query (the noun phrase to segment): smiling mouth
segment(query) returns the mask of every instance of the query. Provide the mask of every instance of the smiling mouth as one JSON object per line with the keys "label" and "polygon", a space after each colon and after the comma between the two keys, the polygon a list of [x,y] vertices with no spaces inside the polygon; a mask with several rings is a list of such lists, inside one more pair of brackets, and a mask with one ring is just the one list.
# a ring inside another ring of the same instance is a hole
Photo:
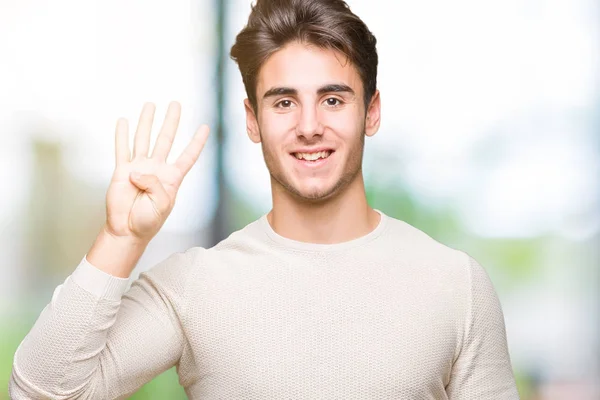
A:
{"label": "smiling mouth", "polygon": [[323,151],[311,153],[292,153],[292,154],[296,159],[311,162],[315,162],[322,159],[326,159],[334,152],[331,150],[325,150],[327,151]]}

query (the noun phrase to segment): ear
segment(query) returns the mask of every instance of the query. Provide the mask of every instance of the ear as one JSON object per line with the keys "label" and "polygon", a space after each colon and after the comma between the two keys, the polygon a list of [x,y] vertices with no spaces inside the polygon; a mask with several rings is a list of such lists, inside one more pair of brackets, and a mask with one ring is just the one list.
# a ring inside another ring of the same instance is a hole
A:
{"label": "ear", "polygon": [[381,108],[380,93],[377,89],[371,99],[369,106],[366,113],[365,132],[367,136],[373,136],[378,131],[380,124],[381,112]]}
{"label": "ear", "polygon": [[260,136],[260,132],[257,117],[251,104],[247,97],[244,101],[245,110],[246,114],[246,123],[247,133],[251,141],[255,143],[260,143],[261,139]]}

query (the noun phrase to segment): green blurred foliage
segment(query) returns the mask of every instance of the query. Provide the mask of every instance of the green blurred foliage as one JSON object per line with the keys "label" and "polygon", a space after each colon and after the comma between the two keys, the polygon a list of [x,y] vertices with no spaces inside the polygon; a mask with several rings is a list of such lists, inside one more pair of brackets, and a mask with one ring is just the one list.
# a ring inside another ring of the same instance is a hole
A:
{"label": "green blurred foliage", "polygon": [[167,399],[171,400],[188,399],[181,385],[179,385],[178,378],[175,367],[174,367],[163,373],[145,385],[129,399],[136,400],[156,400]]}

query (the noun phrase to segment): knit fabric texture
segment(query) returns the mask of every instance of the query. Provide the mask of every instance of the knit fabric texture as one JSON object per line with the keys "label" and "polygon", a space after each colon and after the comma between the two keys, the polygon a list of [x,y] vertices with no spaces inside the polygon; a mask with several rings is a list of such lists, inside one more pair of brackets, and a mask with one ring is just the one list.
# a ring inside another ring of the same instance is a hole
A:
{"label": "knit fabric texture", "polygon": [[296,241],[277,235],[264,215],[210,249],[196,247],[174,254],[142,274],[128,287],[128,280],[106,274],[84,260],[55,292],[33,327],[16,351],[9,388],[12,399],[125,399],[164,370],[176,366],[180,382],[191,400],[331,399],[384,400],[400,399],[507,400],[519,398],[508,352],[504,318],[498,297],[485,269],[467,253],[441,244],[410,224],[381,213],[379,225],[363,237],[337,244],[314,244]]}

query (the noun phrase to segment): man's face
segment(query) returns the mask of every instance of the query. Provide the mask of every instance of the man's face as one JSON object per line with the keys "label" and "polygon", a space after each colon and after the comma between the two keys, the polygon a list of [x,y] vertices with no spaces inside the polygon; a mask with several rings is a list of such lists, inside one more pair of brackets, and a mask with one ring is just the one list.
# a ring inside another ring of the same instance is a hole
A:
{"label": "man's face", "polygon": [[254,114],[248,101],[246,101],[247,122],[250,139],[261,143],[265,161],[272,178],[275,190],[283,189],[297,198],[312,201],[327,199],[342,191],[360,174],[365,134],[373,135],[378,128],[379,114],[379,98],[377,92],[371,103],[376,103],[376,123],[369,122],[374,116],[369,106],[369,119],[366,124],[362,81],[355,67],[341,54],[337,52],[294,42],[272,55],[262,67],[257,80],[257,99],[258,119]]}

